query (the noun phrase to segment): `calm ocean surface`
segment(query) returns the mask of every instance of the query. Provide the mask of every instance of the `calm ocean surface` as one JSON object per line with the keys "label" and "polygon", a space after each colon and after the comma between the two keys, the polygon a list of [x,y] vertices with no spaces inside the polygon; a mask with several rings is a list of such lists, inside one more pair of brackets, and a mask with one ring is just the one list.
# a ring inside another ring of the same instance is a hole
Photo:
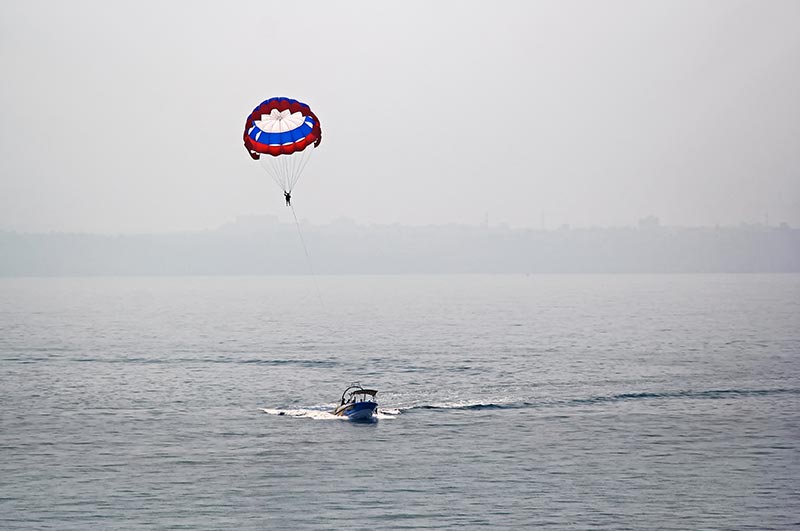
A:
{"label": "calm ocean surface", "polygon": [[[322,530],[429,529],[786,530],[800,527],[800,275],[551,276],[319,277],[317,292],[312,277],[0,279],[0,529],[237,529]],[[352,380],[377,389],[382,412],[377,422],[362,425],[336,419],[326,413]]]}

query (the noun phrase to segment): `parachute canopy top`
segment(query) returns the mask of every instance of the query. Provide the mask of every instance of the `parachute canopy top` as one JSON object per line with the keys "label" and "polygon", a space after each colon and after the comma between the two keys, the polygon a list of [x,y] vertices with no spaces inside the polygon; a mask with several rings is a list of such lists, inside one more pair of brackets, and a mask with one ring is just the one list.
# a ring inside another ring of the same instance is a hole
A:
{"label": "parachute canopy top", "polygon": [[264,101],[251,112],[246,121],[243,137],[244,144],[250,156],[255,160],[259,160],[262,155],[270,155],[276,157],[283,155],[290,155],[304,150],[310,146],[316,147],[321,143],[322,137],[320,122],[312,110],[307,104],[286,97],[275,97]]}

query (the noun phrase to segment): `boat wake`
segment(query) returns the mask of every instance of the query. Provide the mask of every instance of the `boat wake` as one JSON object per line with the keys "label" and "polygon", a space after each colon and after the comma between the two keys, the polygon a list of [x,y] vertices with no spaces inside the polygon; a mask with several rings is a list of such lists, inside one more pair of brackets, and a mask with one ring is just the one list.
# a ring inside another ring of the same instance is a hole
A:
{"label": "boat wake", "polygon": [[[324,409],[311,408],[285,409],[262,408],[262,412],[271,415],[292,417],[299,418],[307,418],[315,420],[324,420],[349,421],[349,417],[333,415],[330,411],[333,409],[333,405]],[[377,419],[393,419],[402,412],[400,410],[391,408],[379,408],[373,417]]]}
{"label": "boat wake", "polygon": [[[474,411],[536,409],[582,407],[636,401],[679,400],[730,400],[777,395],[800,395],[800,389],[787,388],[775,389],[732,389],[684,390],[653,392],[634,392],[592,396],[580,398],[509,399],[471,400],[457,400],[450,402],[439,402],[399,405],[393,408],[379,407],[375,415],[376,419],[394,419],[400,415],[417,411]],[[310,418],[316,420],[348,420],[347,417],[332,415],[333,405],[322,405],[308,408],[286,409],[276,409],[264,408],[263,412],[272,415],[302,418]]]}
{"label": "boat wake", "polygon": [[800,394],[800,389],[783,389],[716,389],[696,391],[688,390],[653,392],[623,393],[608,395],[599,395],[582,398],[551,398],[538,400],[526,399],[518,400],[461,401],[414,405],[399,409],[403,411],[420,409],[437,410],[470,410],[475,411],[495,409],[516,409],[581,406],[643,400],[674,400],[678,399],[701,400],[728,400],[766,396],[788,394],[795,395]]}
{"label": "boat wake", "polygon": [[316,420],[348,420],[344,417],[338,417],[327,411],[312,409],[279,409],[265,408],[261,410],[267,414],[271,415],[304,418],[310,418]]}
{"label": "boat wake", "polygon": [[684,390],[653,392],[634,392],[592,396],[581,398],[514,398],[479,400],[468,400],[415,404],[399,407],[398,412],[410,412],[416,410],[480,411],[487,410],[544,409],[554,407],[577,407],[622,402],[660,400],[730,400],[777,395],[800,395],[800,389],[785,388],[775,389],[722,389],[700,390]]}

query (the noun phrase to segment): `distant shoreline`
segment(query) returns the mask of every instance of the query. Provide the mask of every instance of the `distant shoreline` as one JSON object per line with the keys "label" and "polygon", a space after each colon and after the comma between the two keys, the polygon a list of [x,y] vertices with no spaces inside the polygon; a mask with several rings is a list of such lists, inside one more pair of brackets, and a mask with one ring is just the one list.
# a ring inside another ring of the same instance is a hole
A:
{"label": "distant shoreline", "polygon": [[[800,230],[784,226],[778,227],[755,226],[700,228],[672,228],[653,224],[637,227],[540,230],[502,227],[456,225],[416,227],[394,225],[364,226],[349,222],[321,226],[303,225],[302,230],[317,275],[489,274],[598,273],[622,274],[685,273],[800,273]],[[214,230],[156,234],[116,235],[51,233],[40,234],[0,231],[0,277],[85,276],[183,276],[304,275],[309,273],[307,261],[294,225],[279,223],[268,217],[250,217]]]}

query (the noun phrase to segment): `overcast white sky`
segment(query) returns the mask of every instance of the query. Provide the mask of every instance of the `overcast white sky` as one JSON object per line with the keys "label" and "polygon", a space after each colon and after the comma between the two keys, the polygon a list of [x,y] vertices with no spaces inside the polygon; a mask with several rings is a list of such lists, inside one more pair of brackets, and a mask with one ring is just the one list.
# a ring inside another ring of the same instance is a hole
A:
{"label": "overcast white sky", "polygon": [[596,1],[508,2],[358,1],[149,2],[12,0],[0,3],[0,228],[23,231],[152,232],[213,228],[240,215],[269,214],[291,220],[278,187],[246,153],[241,140],[245,117],[260,101],[273,96],[289,96],[308,103],[321,120],[324,138],[293,193],[297,215],[317,224],[347,216],[361,223],[441,224],[448,223],[507,223],[515,227],[571,225],[631,225],[650,213],[669,225],[725,225],[768,220],[800,225],[800,1]]}

